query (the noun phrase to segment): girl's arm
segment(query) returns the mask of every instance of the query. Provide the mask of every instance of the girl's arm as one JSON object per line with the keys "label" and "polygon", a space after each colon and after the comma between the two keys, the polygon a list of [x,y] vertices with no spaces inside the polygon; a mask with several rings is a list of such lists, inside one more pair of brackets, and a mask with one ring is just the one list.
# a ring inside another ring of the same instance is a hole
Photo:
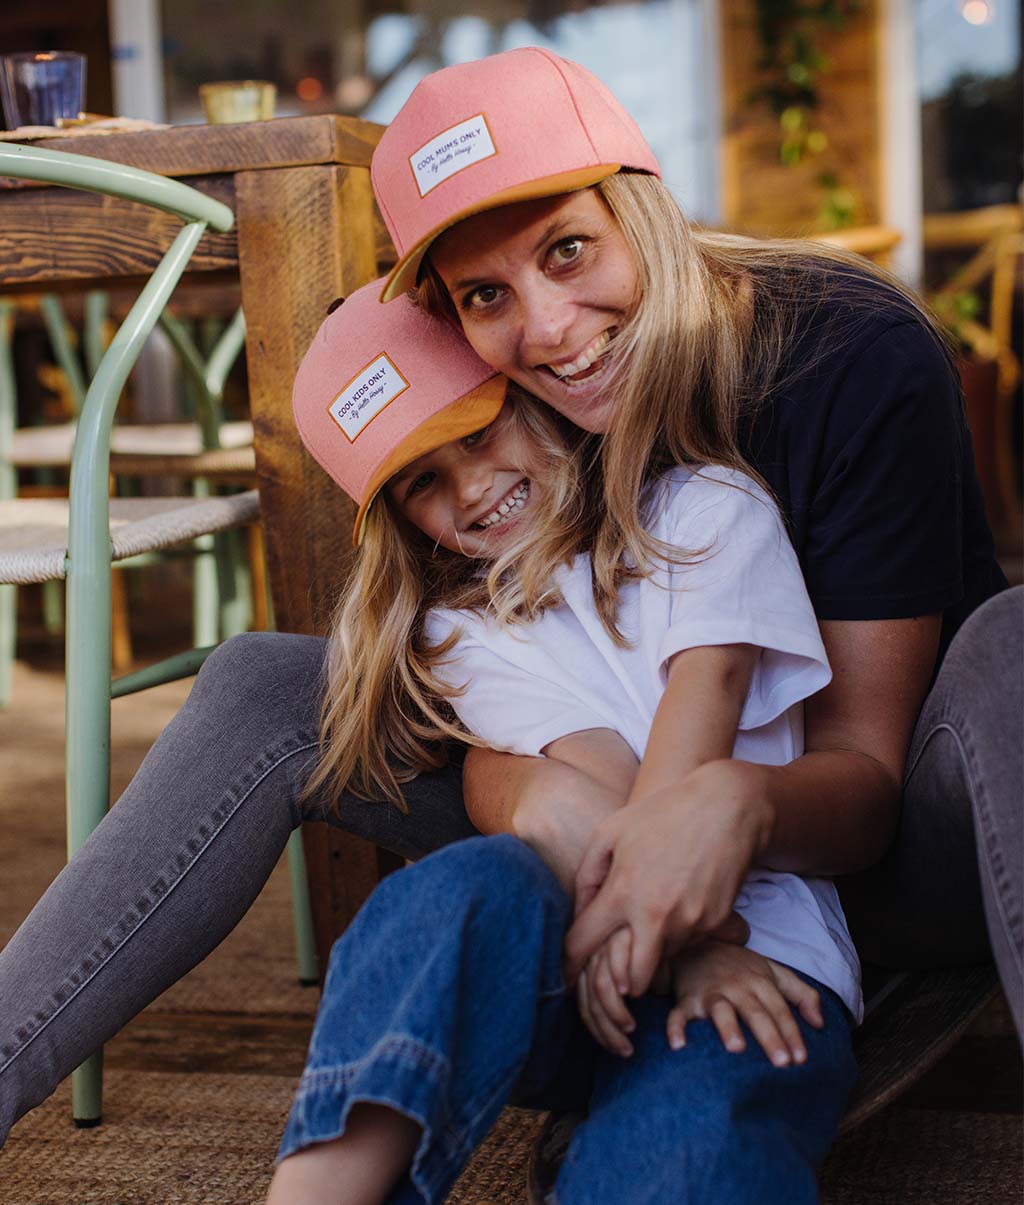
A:
{"label": "girl's arm", "polygon": [[[637,773],[638,761],[621,735],[609,729],[589,729],[555,740],[544,748],[542,757],[528,757],[471,749],[467,755],[464,776],[468,815],[479,830],[488,834],[509,831],[531,846],[548,864],[569,896],[574,895],[576,875],[585,850],[598,824],[624,805]],[[491,756],[513,766],[523,781],[535,776],[534,787],[514,797],[499,791],[494,796],[467,787],[479,765],[486,767]],[[485,797],[490,806],[480,806]]]}
{"label": "girl's arm", "polygon": [[630,802],[645,798],[679,783],[687,774],[708,762],[731,756],[743,707],[760,650],[744,643],[718,646],[701,646],[680,651],[668,660],[666,686],[658,705],[644,754],[630,797]]}

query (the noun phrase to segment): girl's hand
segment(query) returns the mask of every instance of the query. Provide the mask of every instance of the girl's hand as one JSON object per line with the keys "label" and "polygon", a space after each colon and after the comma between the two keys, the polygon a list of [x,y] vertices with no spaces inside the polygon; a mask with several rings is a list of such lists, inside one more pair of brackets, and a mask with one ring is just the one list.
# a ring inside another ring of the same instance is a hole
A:
{"label": "girl's hand", "polygon": [[631,804],[598,824],[576,875],[577,917],[566,939],[567,980],[572,983],[609,934],[626,925],[632,932],[628,993],[638,996],[647,990],[658,962],[687,945],[708,938],[728,917],[747,871],[768,842],[771,831],[771,809],[760,783],[760,767],[734,760],[711,761],[688,775],[681,783]]}
{"label": "girl's hand", "polygon": [[611,1053],[624,1057],[632,1055],[633,1047],[627,1036],[635,1027],[635,1022],[624,1001],[628,986],[628,972],[631,944],[631,931],[625,927],[614,932],[591,957],[577,981],[577,999],[581,1018],[596,1041]]}
{"label": "girl's hand", "polygon": [[688,1020],[710,1017],[727,1051],[740,1052],[747,1047],[740,1020],[747,1025],[771,1062],[778,1067],[805,1063],[808,1054],[790,1006],[794,1006],[807,1023],[819,1029],[824,1025],[818,992],[788,968],[747,949],[733,945],[711,942],[676,956],[672,961],[672,981],[677,1004],[669,1014],[666,1031],[669,1044],[675,1051],[685,1046],[685,1031]]}

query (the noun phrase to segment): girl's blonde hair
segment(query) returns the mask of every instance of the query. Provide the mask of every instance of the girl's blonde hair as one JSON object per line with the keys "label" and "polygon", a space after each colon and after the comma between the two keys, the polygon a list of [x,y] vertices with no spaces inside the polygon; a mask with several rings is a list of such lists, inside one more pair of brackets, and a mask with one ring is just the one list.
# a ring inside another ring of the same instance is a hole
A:
{"label": "girl's blonde hair", "polygon": [[[595,597],[605,621],[624,575],[647,571],[659,560],[688,560],[703,550],[671,550],[654,539],[645,528],[645,485],[669,466],[715,464],[736,468],[769,488],[740,450],[740,428],[772,394],[815,366],[806,359],[782,378],[783,365],[799,329],[798,317],[810,318],[815,308],[839,291],[849,303],[843,331],[834,331],[829,351],[838,350],[835,337],[854,338],[858,324],[877,312],[880,285],[894,306],[922,320],[944,338],[916,295],[894,277],[859,256],[823,244],[798,240],[759,240],[701,229],[689,223],[662,182],[652,175],[622,171],[595,185],[620,225],[638,267],[638,296],[631,316],[614,338],[608,390],[619,398],[615,421],[601,446],[605,510],[593,543]],[[458,313],[428,258],[416,297],[425,308],[458,324]]]}
{"label": "girl's blonde hair", "polygon": [[492,562],[482,562],[439,547],[401,516],[383,489],[368,513],[364,539],[336,610],[326,660],[326,691],[321,717],[321,758],[303,793],[305,798],[325,788],[332,807],[344,788],[365,799],[389,799],[405,810],[400,786],[422,771],[445,765],[449,740],[482,744],[463,728],[448,705],[437,672],[456,641],[455,635],[436,647],[428,644],[424,633],[426,614],[436,606],[487,611],[500,623],[526,623],[561,600],[552,585],[555,570],[592,545],[602,493],[600,466],[594,464],[597,442],[512,385],[498,422],[514,424],[532,449],[530,482],[539,487],[527,533]]}

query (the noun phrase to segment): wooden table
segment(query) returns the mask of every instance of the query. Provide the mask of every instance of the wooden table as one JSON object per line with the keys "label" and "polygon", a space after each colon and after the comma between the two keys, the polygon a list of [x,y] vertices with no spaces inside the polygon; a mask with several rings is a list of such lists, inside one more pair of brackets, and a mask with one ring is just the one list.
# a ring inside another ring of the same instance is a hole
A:
{"label": "wooden table", "polygon": [[[327,115],[230,126],[193,126],[126,134],[55,139],[36,144],[136,166],[181,180],[231,206],[237,225],[227,236],[209,232],[196,251],[186,280],[213,282],[238,277],[247,325],[246,347],[257,466],[277,627],[287,632],[324,632],[328,626],[333,595],[348,563],[353,506],[302,449],[291,415],[291,385],[299,362],[332,301],[374,278],[393,255],[373,201],[368,166],[382,127],[360,120]],[[0,180],[0,293],[120,285],[144,278],[154,267],[181,222],[129,203],[79,192]],[[305,826],[304,838],[322,970],[331,943],[394,858],[366,842],[322,824]]]}

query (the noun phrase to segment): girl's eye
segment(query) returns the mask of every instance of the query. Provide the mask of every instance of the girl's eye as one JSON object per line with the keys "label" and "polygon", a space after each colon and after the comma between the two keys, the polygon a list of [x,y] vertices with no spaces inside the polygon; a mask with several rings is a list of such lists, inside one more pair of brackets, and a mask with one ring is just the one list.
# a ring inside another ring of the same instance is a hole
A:
{"label": "girl's eye", "polygon": [[488,426],[463,438],[463,446],[470,448],[474,447],[486,438],[490,430],[490,424]]}
{"label": "girl's eye", "polygon": [[556,266],[560,266],[571,263],[580,257],[584,248],[584,239],[576,235],[559,240],[551,249],[550,255]]}
{"label": "girl's eye", "polygon": [[407,497],[426,489],[432,482],[435,476],[434,472],[430,471],[425,471],[417,476],[409,485],[407,493]]}

